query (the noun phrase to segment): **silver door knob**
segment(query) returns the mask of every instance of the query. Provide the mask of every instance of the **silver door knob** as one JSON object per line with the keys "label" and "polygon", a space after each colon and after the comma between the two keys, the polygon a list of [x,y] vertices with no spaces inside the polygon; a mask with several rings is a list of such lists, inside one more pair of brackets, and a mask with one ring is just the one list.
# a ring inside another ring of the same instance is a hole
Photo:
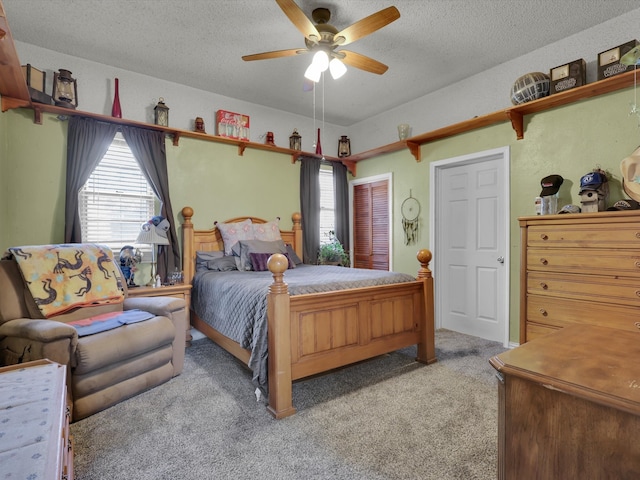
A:
{"label": "silver door knob", "polygon": [[498,262],[503,264],[504,262],[504,257],[502,256],[498,257],[497,260]]}

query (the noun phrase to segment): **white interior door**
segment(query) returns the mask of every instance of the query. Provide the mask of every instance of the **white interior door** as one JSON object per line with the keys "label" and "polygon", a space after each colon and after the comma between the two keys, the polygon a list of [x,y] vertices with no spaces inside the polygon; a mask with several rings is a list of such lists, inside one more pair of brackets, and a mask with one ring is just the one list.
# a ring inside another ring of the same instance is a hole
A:
{"label": "white interior door", "polygon": [[431,171],[432,240],[434,259],[434,273],[436,289],[436,326],[508,344],[508,301],[509,297],[508,280],[508,181],[509,149],[505,148],[432,163]]}

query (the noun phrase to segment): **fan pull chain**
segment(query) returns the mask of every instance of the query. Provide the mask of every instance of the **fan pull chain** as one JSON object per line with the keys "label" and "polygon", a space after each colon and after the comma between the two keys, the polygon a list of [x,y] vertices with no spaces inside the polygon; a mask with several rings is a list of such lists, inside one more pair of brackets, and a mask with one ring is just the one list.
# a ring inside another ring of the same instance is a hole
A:
{"label": "fan pull chain", "polygon": [[[324,138],[325,128],[325,80],[324,82],[325,76],[325,72],[323,72],[321,77],[322,79],[322,127],[321,138]],[[322,160],[325,160],[324,154],[322,154]],[[325,142],[321,140],[321,143],[326,145],[326,143]]]}
{"label": "fan pull chain", "polygon": [[[316,132],[316,102],[316,91],[315,84],[312,89],[313,91],[313,132]],[[317,145],[317,141],[315,139],[315,134],[313,137],[314,139],[312,151],[315,151]]]}

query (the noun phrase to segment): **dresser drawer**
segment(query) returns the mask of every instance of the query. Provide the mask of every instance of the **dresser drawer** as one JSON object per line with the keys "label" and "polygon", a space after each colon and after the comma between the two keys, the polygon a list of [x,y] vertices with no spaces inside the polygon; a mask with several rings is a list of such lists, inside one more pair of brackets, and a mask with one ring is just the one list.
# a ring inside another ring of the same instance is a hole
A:
{"label": "dresser drawer", "polygon": [[534,247],[527,249],[526,266],[527,270],[588,274],[640,277],[640,248],[636,251],[595,251],[583,248],[549,248]]}
{"label": "dresser drawer", "polygon": [[[560,298],[538,295],[529,295],[527,299],[527,321],[559,328],[574,324],[589,324],[634,331],[640,331],[635,324],[640,321],[640,307],[630,307],[601,303]],[[527,341],[530,339],[527,333]]]}
{"label": "dresser drawer", "polygon": [[526,343],[536,338],[538,338],[551,333],[557,332],[559,329],[558,327],[554,327],[527,322],[525,327],[526,331]]}
{"label": "dresser drawer", "polygon": [[532,225],[527,228],[527,245],[531,247],[539,246],[556,247],[618,248],[640,248],[640,223],[608,223],[604,224],[570,224],[548,225]]}
{"label": "dresser drawer", "polygon": [[633,306],[640,306],[640,281],[629,278],[616,278],[612,276],[603,276],[533,272],[527,272],[527,294],[533,294],[564,298],[570,298],[595,302],[618,304]]}

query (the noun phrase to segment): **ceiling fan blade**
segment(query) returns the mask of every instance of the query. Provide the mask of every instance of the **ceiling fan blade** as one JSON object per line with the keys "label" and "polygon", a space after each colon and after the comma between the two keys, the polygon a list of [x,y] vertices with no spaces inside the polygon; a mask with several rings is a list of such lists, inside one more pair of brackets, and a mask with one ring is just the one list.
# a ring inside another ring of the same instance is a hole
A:
{"label": "ceiling fan blade", "polygon": [[248,61],[270,59],[292,56],[300,54],[308,53],[308,50],[299,48],[296,49],[292,49],[273,51],[242,56],[243,61]]}
{"label": "ceiling fan blade", "polygon": [[358,21],[334,35],[334,45],[346,45],[355,41],[378,30],[391,23],[400,17],[400,13],[394,5],[386,8],[363,19]]}
{"label": "ceiling fan blade", "polygon": [[344,55],[343,62],[348,65],[368,72],[380,75],[385,73],[388,69],[388,66],[369,57],[350,51],[340,50],[339,53]]}
{"label": "ceiling fan blade", "polygon": [[321,37],[316,27],[293,0],[276,0],[276,2],[294,25],[305,37],[314,43],[317,43]]}

